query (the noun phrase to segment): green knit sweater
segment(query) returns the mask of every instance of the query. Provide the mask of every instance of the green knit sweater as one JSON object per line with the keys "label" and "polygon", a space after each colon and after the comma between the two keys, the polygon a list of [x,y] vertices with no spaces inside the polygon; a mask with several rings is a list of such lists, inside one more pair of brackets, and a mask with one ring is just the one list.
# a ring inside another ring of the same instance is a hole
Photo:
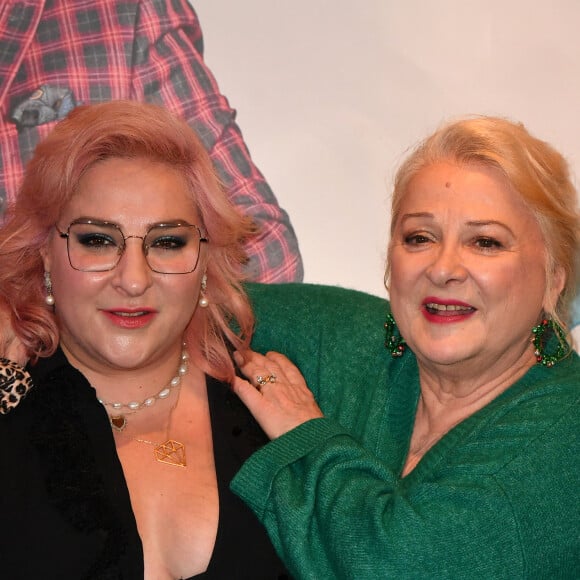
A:
{"label": "green knit sweater", "polygon": [[579,440],[580,358],[575,354],[550,369],[538,365],[483,409],[455,427],[427,452],[415,469],[405,477],[400,476],[409,445],[419,391],[417,362],[408,348],[403,357],[394,360],[384,347],[384,323],[388,302],[362,293],[331,287],[292,284],[273,286],[249,285],[258,321],[253,345],[257,351],[276,350],[285,353],[300,367],[326,417],[308,422],[263,447],[247,461],[232,482],[232,489],[251,507],[268,530],[274,544],[294,576],[311,580],[399,578],[580,578]]}

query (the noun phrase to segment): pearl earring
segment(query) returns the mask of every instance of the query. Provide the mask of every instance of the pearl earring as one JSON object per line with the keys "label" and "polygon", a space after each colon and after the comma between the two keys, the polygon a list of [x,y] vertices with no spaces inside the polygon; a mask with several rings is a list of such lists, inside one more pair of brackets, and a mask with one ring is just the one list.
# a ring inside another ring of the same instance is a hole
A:
{"label": "pearl earring", "polygon": [[202,278],[200,292],[200,297],[198,303],[201,308],[207,308],[209,305],[209,301],[205,293],[206,293],[207,283],[207,277],[205,273]]}
{"label": "pearl earring", "polygon": [[44,273],[44,285],[46,290],[45,303],[49,306],[54,306],[55,302],[54,296],[52,292],[52,284],[50,274],[50,272],[46,271]]}

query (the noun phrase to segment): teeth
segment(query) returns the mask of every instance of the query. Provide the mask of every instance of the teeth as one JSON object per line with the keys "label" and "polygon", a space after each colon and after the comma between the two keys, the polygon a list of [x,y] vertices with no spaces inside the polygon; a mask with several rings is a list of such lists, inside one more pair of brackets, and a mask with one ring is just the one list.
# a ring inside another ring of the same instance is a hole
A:
{"label": "teeth", "polygon": [[117,315],[123,317],[135,317],[140,316],[144,314],[144,312],[135,312],[131,313],[125,312],[116,312]]}
{"label": "teeth", "polygon": [[470,307],[458,305],[447,305],[431,303],[426,304],[426,308],[443,312],[444,311],[469,311],[474,310]]}

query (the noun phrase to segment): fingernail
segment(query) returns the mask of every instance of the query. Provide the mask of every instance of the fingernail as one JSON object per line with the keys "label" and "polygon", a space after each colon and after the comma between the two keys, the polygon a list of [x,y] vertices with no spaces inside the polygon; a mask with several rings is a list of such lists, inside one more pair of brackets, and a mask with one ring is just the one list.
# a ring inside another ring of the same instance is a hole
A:
{"label": "fingernail", "polygon": [[238,351],[234,351],[233,356],[234,359],[237,365],[240,366],[244,364],[244,357]]}

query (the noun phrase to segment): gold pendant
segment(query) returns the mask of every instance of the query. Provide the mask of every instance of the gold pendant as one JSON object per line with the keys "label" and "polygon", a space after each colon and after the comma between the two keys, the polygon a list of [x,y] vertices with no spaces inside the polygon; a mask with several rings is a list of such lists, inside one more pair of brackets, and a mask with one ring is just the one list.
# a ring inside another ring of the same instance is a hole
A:
{"label": "gold pendant", "polygon": [[154,451],[155,459],[159,462],[182,467],[186,467],[185,445],[174,440],[169,440],[164,443],[155,446]]}
{"label": "gold pendant", "polygon": [[119,432],[123,431],[127,425],[127,421],[125,416],[123,415],[120,415],[116,416],[110,416],[110,423],[113,429]]}

